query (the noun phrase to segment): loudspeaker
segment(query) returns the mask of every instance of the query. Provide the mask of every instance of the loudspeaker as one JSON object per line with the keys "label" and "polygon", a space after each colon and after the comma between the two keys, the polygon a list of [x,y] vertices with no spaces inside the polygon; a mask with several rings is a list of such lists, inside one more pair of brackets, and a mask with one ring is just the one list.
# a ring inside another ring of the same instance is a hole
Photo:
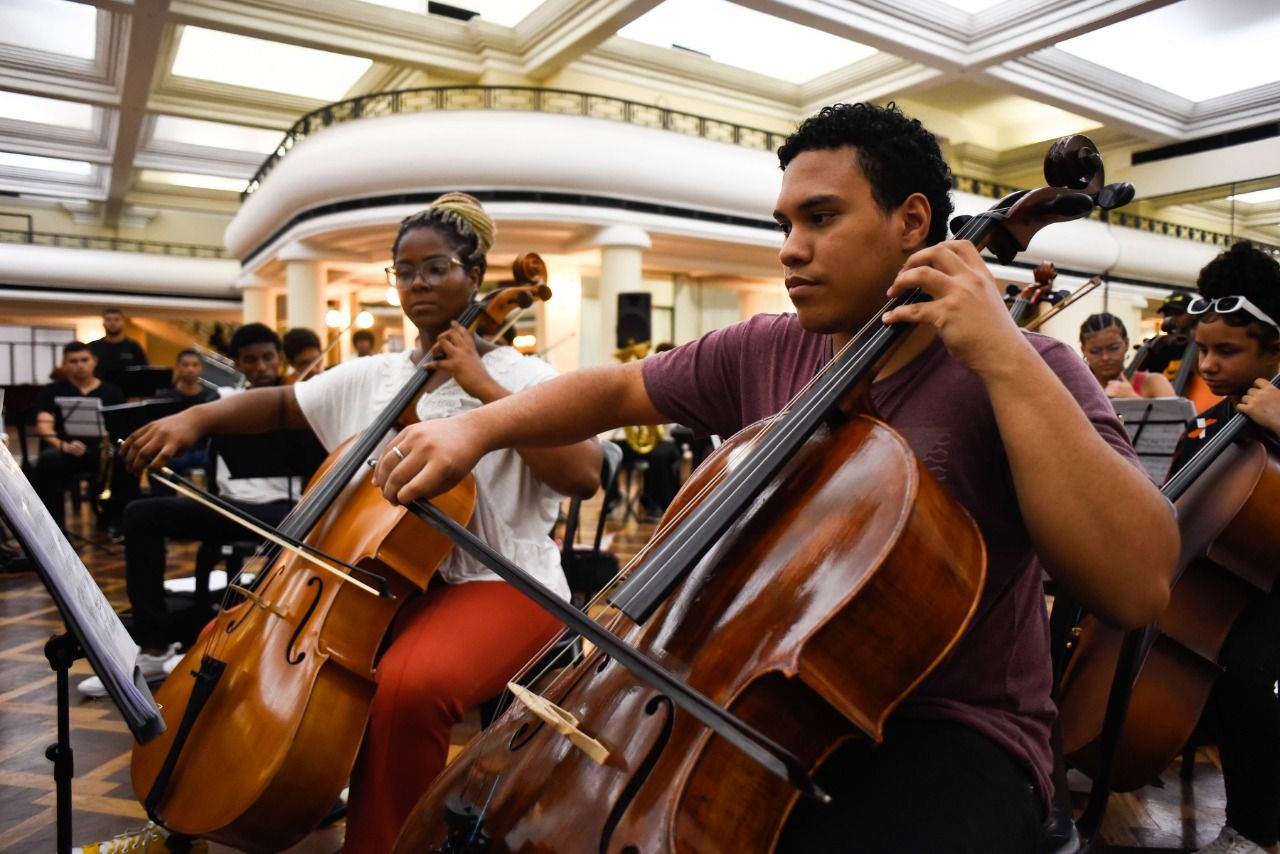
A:
{"label": "loudspeaker", "polygon": [[624,292],[618,294],[617,301],[616,345],[619,350],[638,343],[649,341],[651,337],[651,295],[647,292]]}

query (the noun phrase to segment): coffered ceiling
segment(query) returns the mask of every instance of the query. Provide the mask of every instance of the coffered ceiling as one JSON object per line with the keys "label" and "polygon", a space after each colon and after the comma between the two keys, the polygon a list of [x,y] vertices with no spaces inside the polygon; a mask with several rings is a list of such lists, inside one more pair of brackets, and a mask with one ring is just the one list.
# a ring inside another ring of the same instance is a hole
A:
{"label": "coffered ceiling", "polygon": [[1280,243],[1280,197],[1243,193],[1280,187],[1280,4],[1272,0],[599,0],[450,0],[478,14],[465,21],[424,0],[0,0],[0,188],[13,202],[62,206],[85,222],[142,228],[158,209],[234,213],[246,181],[298,116],[336,100],[366,93],[418,86],[536,85],[594,91],[784,132],[805,115],[834,100],[896,100],[942,136],[958,172],[1011,183],[1032,181],[1044,143],[1064,133],[1085,131],[1121,156],[1108,158],[1111,173],[1126,175],[1128,154],[1237,133],[1248,144],[1162,159],[1133,168],[1150,214]]}

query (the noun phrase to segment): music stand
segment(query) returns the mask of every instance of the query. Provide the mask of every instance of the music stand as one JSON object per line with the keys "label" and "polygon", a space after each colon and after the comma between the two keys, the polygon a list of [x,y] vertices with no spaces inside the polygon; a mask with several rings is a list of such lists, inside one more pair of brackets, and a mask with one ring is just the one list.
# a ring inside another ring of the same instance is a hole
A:
{"label": "music stand", "polygon": [[120,387],[126,398],[153,398],[159,390],[170,387],[173,380],[173,371],[165,366],[134,366],[106,372],[104,379]]}
{"label": "music stand", "polygon": [[53,400],[60,410],[63,432],[72,438],[88,440],[87,444],[99,441],[104,434],[101,413],[103,406],[102,400],[95,397],[56,396]]}
{"label": "music stand", "polygon": [[1142,464],[1150,478],[1158,485],[1164,482],[1177,442],[1185,431],[1187,423],[1196,416],[1194,403],[1184,398],[1178,397],[1150,398],[1112,398],[1113,407],[1123,423]]}
{"label": "music stand", "polygon": [[232,478],[296,477],[309,478],[329,454],[311,430],[276,430],[256,435],[216,435],[211,438],[212,453],[224,461]]}
{"label": "music stand", "polygon": [[187,403],[179,399],[170,398],[139,401],[111,406],[102,407],[101,413],[107,435],[115,439],[123,439],[146,424],[157,419],[178,413],[187,407]]}
{"label": "music stand", "polygon": [[71,846],[73,754],[70,743],[68,671],[75,659],[86,656],[138,743],[145,743],[165,731],[164,721],[136,661],[138,649],[92,576],[61,533],[7,448],[0,446],[0,513],[23,548],[63,617],[66,631],[49,639],[44,651],[57,679],[57,741],[47,749],[46,756],[52,761],[56,787],[57,852],[69,854]]}
{"label": "music stand", "polygon": [[200,355],[203,363],[202,381],[217,387],[239,388],[246,384],[246,379],[244,375],[233,367],[202,352]]}

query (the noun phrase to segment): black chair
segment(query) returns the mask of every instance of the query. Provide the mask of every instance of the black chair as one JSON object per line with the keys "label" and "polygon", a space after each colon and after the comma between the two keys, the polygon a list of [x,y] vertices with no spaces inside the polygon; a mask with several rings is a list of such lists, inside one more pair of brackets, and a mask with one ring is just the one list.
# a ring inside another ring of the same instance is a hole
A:
{"label": "black chair", "polygon": [[[617,475],[622,458],[622,450],[612,442],[602,442],[603,453],[600,494],[602,503],[593,543],[589,550],[578,549],[574,547],[579,525],[582,499],[572,498],[566,517],[561,559],[574,606],[582,608],[590,597],[604,587],[617,573],[618,565],[615,555],[600,549],[607,515],[604,511],[604,498]],[[561,661],[571,660],[582,654],[581,640],[574,634],[562,636],[547,653],[517,681],[524,686]],[[511,700],[510,693],[505,691],[481,704],[479,708],[482,727],[486,727],[504,710]]]}
{"label": "black chair", "polygon": [[[591,547],[587,550],[577,547],[576,540],[578,532],[582,500],[574,497],[571,501],[566,518],[561,557],[562,566],[576,606],[581,607],[587,598],[600,590],[618,573],[618,559],[611,553],[600,548],[607,519],[603,498]],[[623,459],[623,450],[614,442],[604,442],[600,494],[606,497],[619,472]]]}

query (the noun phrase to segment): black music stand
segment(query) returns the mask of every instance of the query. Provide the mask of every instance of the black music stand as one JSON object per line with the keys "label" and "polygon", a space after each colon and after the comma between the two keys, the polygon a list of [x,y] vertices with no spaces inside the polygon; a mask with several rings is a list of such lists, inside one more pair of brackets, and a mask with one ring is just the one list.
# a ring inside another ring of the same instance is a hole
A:
{"label": "black music stand", "polygon": [[277,430],[255,435],[239,435],[221,434],[212,437],[211,448],[214,455],[225,462],[232,478],[296,477],[309,478],[329,454],[311,430]]}
{"label": "black music stand", "polygon": [[189,406],[180,399],[169,398],[163,399],[148,400],[103,407],[101,411],[104,424],[108,435],[114,439],[123,439],[146,424],[163,417],[176,414]]}
{"label": "black music stand", "polygon": [[158,391],[169,387],[173,381],[173,372],[169,367],[149,366],[135,366],[107,371],[103,379],[120,387],[126,398],[150,398],[155,396]]}
{"label": "black music stand", "polygon": [[52,762],[56,788],[57,850],[61,854],[71,852],[72,813],[71,782],[74,775],[73,753],[70,742],[68,670],[77,658],[87,657],[138,743],[145,743],[166,730],[163,719],[142,673],[136,666],[137,647],[83,563],[60,532],[7,448],[0,446],[0,514],[18,539],[62,615],[67,631],[52,637],[45,647],[45,655],[57,678],[57,740],[45,753]]}
{"label": "black music stand", "polygon": [[1124,424],[1129,437],[1147,474],[1158,485],[1164,482],[1175,448],[1189,421],[1197,416],[1192,401],[1179,397],[1160,398],[1112,398],[1113,407]]}

